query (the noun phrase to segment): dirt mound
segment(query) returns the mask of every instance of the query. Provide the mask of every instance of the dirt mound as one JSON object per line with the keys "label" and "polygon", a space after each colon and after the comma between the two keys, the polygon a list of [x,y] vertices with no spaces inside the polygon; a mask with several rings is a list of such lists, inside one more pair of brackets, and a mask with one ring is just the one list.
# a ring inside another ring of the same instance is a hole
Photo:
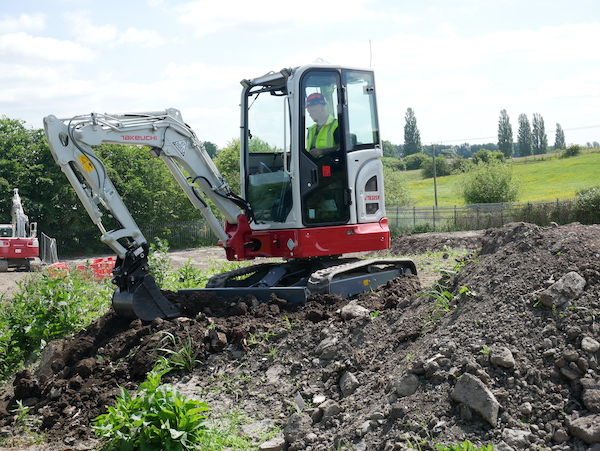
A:
{"label": "dirt mound", "polygon": [[172,375],[169,381],[186,394],[206,401],[214,411],[239,409],[258,422],[281,425],[288,450],[353,449],[357,450],[432,449],[432,443],[455,443],[467,439],[479,443],[503,443],[504,449],[586,450],[591,446],[600,447],[600,326],[595,318],[600,308],[600,227],[575,224],[546,228],[520,223],[456,238],[449,234],[412,235],[394,240],[393,252],[404,255],[447,248],[481,249],[440,280],[440,291],[424,290],[413,276],[398,278],[374,292],[349,300],[334,296],[315,296],[300,310],[278,298],[267,304],[244,300],[233,302],[196,294],[194,299],[181,299],[175,292],[166,294],[194,307],[189,317],[171,321],[129,322],[110,313],[71,339],[49,344],[39,367],[16,374],[12,392],[3,394],[0,407],[0,430],[9,431],[13,420],[8,411],[20,399],[40,418],[50,440],[69,445],[85,443],[91,436],[90,421],[109,405],[121,386],[134,390],[155,361],[166,334],[194,344],[198,362],[192,374]]}

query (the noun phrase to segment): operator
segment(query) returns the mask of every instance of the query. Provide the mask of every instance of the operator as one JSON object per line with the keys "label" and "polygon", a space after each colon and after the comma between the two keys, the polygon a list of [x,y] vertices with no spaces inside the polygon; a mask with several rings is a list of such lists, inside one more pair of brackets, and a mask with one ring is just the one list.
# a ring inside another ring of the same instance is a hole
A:
{"label": "operator", "polygon": [[338,120],[331,115],[327,110],[327,102],[323,95],[319,93],[313,93],[308,96],[306,100],[306,108],[309,115],[315,123],[308,128],[307,142],[306,149],[315,159],[332,153],[339,149],[339,139]]}

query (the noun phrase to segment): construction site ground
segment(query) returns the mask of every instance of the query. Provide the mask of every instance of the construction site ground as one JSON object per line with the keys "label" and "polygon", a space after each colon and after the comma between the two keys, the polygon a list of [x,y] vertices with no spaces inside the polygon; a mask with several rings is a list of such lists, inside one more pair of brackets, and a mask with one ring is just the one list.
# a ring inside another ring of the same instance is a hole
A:
{"label": "construction site ground", "polygon": [[[269,443],[257,442],[256,449],[319,450],[371,450],[434,449],[433,444],[451,444],[468,440],[479,445],[493,443],[498,450],[600,450],[600,327],[597,316],[600,311],[600,227],[576,224],[546,227],[517,223],[486,231],[405,235],[394,238],[389,256],[413,256],[421,275],[398,278],[375,291],[348,300],[334,295],[312,296],[304,307],[297,308],[278,298],[265,305],[241,298],[236,302],[200,295],[185,299],[173,292],[165,295],[187,306],[188,317],[148,323],[120,318],[109,312],[86,329],[63,341],[51,343],[41,364],[18,373],[0,396],[0,434],[5,438],[15,431],[12,410],[17,400],[23,400],[42,423],[48,442],[17,449],[58,451],[94,449],[98,444],[90,428],[91,420],[111,405],[121,386],[134,391],[155,363],[157,344],[166,331],[184,342],[190,338],[198,360],[192,372],[171,374],[164,379],[188,396],[207,402],[213,412],[242,411],[250,423],[239,432],[248,436],[277,425],[282,432]],[[171,252],[174,266],[183,264],[191,257],[196,265],[220,256],[220,248]],[[0,274],[3,290],[11,290],[18,275]]]}

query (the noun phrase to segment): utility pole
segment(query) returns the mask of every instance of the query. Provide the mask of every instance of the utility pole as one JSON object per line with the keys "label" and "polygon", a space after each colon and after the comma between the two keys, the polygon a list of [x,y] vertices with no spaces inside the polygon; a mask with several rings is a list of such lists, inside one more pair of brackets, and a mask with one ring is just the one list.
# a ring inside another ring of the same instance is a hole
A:
{"label": "utility pole", "polygon": [[432,146],[433,166],[433,174],[434,186],[435,204],[436,208],[438,205],[437,184],[436,164],[435,149],[434,144],[433,143]]}

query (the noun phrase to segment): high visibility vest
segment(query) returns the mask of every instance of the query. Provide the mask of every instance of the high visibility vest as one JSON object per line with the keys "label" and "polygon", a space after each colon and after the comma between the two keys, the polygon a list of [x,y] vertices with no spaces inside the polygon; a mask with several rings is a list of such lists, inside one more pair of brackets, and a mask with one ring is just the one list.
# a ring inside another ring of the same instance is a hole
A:
{"label": "high visibility vest", "polygon": [[330,148],[335,146],[334,133],[338,126],[338,121],[331,114],[326,122],[317,134],[317,123],[308,128],[307,145],[307,150],[310,150],[314,148]]}

